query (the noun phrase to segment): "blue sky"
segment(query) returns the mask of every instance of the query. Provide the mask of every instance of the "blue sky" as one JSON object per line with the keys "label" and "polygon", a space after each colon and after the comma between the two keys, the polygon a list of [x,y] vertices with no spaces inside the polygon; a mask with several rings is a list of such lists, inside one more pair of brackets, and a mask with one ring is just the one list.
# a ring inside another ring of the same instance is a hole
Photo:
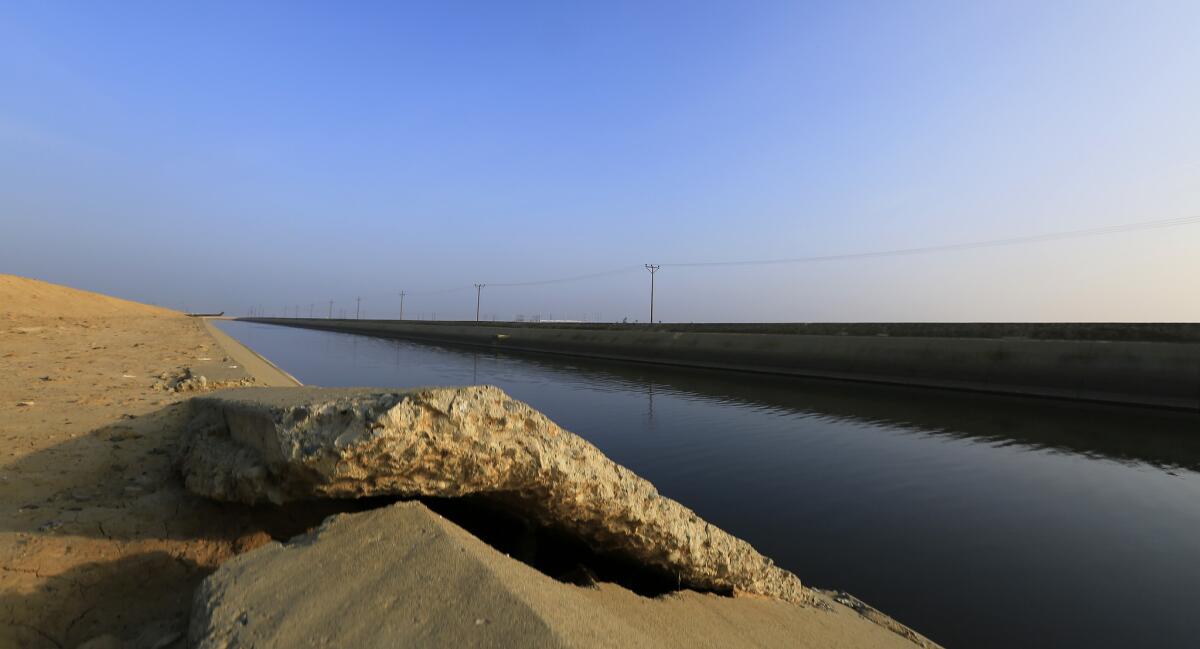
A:
{"label": "blue sky", "polygon": [[[409,316],[474,317],[474,282],[484,282],[484,314],[646,319],[648,276],[639,264],[795,257],[934,245],[1200,215],[1200,4],[1192,2],[510,3],[138,3],[0,2],[0,270],[179,308],[231,310],[329,303],[351,310],[358,295],[368,317],[394,316],[402,288]],[[812,264],[705,268],[665,267],[658,275],[656,316],[668,320],[1200,320],[1200,224],[1012,247]],[[559,278],[627,267],[632,271],[583,281],[525,287],[495,284]]]}

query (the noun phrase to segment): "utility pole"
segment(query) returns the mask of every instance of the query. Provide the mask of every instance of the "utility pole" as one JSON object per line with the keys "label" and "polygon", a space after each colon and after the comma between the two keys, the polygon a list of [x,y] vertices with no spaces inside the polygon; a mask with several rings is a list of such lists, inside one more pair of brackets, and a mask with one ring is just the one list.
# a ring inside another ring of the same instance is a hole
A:
{"label": "utility pole", "polygon": [[406,294],[405,290],[399,293],[400,301],[400,310],[399,319],[403,321],[404,305],[404,298]]}
{"label": "utility pole", "polygon": [[645,268],[650,272],[651,278],[650,309],[650,323],[654,324],[654,297],[655,273],[660,269],[661,265],[645,264]]}
{"label": "utility pole", "polygon": [[477,283],[474,285],[477,290],[477,298],[476,321],[478,322],[480,319],[480,312],[481,290],[487,284]]}
{"label": "utility pole", "polygon": [[314,315],[314,310],[315,304],[310,303],[309,318],[312,319]]}
{"label": "utility pole", "polygon": [[360,315],[361,297],[357,297],[356,300],[356,319],[360,319]]}
{"label": "utility pole", "polygon": [[328,319],[332,319],[333,305],[333,300],[329,301],[328,315]]}

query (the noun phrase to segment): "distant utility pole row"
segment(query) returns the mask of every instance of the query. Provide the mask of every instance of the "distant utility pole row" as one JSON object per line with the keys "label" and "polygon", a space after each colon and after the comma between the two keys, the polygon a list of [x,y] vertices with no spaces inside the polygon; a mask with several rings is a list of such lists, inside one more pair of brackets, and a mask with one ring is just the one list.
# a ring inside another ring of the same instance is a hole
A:
{"label": "distant utility pole row", "polygon": [[481,293],[481,289],[487,284],[477,283],[474,285],[477,290],[476,320],[476,322],[480,321],[480,313]]}
{"label": "distant utility pole row", "polygon": [[[655,275],[662,265],[654,264],[644,264],[645,268],[649,271],[651,280],[650,293],[650,323],[654,323]],[[475,318],[476,322],[481,321],[481,297],[482,289],[488,285],[484,283],[475,283],[476,295],[476,311]],[[404,298],[408,293],[402,289],[398,294],[400,301],[399,319],[404,320]],[[361,295],[356,300],[355,319],[361,319]],[[328,300],[327,318],[332,319],[334,310],[334,300]],[[310,318],[314,317],[315,304],[310,304],[309,313]],[[299,319],[300,305],[294,307],[295,317]],[[258,315],[263,315],[263,310],[261,305],[258,309]],[[285,305],[283,312],[285,318],[289,310]],[[252,317],[256,313],[252,307],[250,311]],[[343,308],[340,315],[344,317],[345,313]]]}
{"label": "distant utility pole row", "polygon": [[656,272],[662,267],[660,265],[650,264],[644,264],[645,268],[649,271],[651,279],[650,304],[650,318],[649,323],[654,324],[654,306],[655,276]]}

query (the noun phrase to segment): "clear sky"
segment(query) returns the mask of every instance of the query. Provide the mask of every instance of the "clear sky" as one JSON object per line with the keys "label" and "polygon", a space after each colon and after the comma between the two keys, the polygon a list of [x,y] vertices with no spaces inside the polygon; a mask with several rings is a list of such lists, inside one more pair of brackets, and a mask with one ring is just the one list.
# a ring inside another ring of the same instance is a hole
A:
{"label": "clear sky", "polygon": [[[473,318],[476,282],[484,282],[484,315],[646,320],[650,275],[639,265],[658,262],[656,317],[669,321],[1050,320],[1200,320],[1200,224],[1027,244],[906,256],[758,266],[683,267],[672,263],[801,257],[950,244],[1200,215],[1200,2],[1177,2],[477,2],[0,2],[0,270],[179,308],[245,313],[249,307],[353,310],[357,295],[368,317],[395,317],[402,288],[409,317]],[[579,281],[521,287],[497,284],[569,277],[623,268],[630,271]]]}

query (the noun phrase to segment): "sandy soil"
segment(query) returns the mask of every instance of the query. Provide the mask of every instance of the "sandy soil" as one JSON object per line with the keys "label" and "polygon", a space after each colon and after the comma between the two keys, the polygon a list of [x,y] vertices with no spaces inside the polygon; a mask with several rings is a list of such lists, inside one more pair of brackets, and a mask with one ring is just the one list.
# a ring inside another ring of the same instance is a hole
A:
{"label": "sandy soil", "polygon": [[170,646],[173,637],[181,647],[193,587],[226,558],[276,538],[287,538],[312,526],[321,514],[295,515],[290,511],[263,511],[213,504],[185,493],[170,458],[184,413],[180,404],[191,392],[173,393],[160,388],[186,375],[187,369],[235,383],[251,378],[207,332],[203,322],[172,311],[0,274],[0,647],[73,647],[104,634],[135,641],[130,646]]}
{"label": "sandy soil", "polygon": [[[214,503],[186,493],[172,461],[186,414],[183,401],[196,391],[232,385],[289,385],[295,381],[200,320],[168,310],[12,276],[0,275],[0,648],[126,647],[132,649],[184,648],[194,588],[227,559],[275,540],[284,540],[311,529],[332,513],[349,509],[345,502],[257,508]],[[821,624],[805,624],[805,646],[846,646],[847,633],[868,619],[897,632],[871,633],[871,646],[914,646],[901,634],[908,632],[876,612],[851,602],[847,607],[825,598],[840,614],[821,617]],[[628,613],[643,600],[624,591],[604,598],[611,586],[587,593],[599,609]],[[738,611],[770,625],[780,603],[740,601]],[[712,616],[734,613],[711,596],[684,597],[674,606],[712,608]],[[628,616],[654,626],[655,617]],[[212,378],[200,386],[196,376]]]}
{"label": "sandy soil", "polygon": [[522,562],[516,561],[419,503],[412,501],[328,520],[317,532],[282,545],[274,543],[228,562],[202,588],[192,641],[200,649],[214,649],[235,646],[275,649],[310,646],[372,648],[413,647],[489,647],[689,649],[700,647],[781,647],[813,649],[883,649],[914,646],[889,629],[863,617],[856,609],[822,599],[820,606],[801,606],[763,597],[729,597],[687,590],[646,598],[609,582],[586,587],[561,582]]}

